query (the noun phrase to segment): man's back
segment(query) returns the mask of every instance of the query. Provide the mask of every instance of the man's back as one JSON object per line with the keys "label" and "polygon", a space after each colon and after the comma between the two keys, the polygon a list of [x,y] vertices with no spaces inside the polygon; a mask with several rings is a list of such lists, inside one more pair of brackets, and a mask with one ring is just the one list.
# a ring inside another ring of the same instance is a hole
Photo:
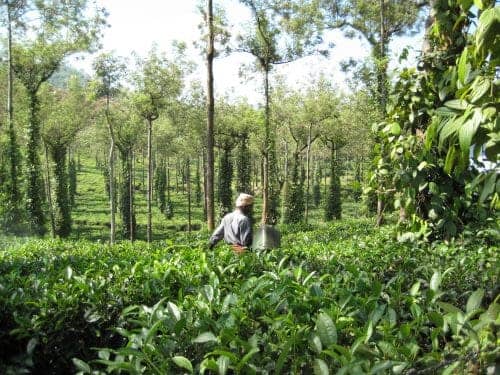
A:
{"label": "man's back", "polygon": [[252,227],[250,218],[242,213],[238,208],[236,210],[224,216],[218,228],[214,232],[210,239],[210,243],[214,244],[222,239],[229,244],[235,244],[247,247],[251,245],[252,241]]}

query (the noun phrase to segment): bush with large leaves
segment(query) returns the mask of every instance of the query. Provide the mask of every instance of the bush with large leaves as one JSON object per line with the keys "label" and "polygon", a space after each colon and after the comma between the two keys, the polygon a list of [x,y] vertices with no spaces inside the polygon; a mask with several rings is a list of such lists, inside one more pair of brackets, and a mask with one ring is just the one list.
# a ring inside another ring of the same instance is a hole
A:
{"label": "bush with large leaves", "polygon": [[[418,229],[423,234],[447,238],[454,237],[469,224],[485,222],[494,218],[499,207],[499,194],[498,161],[500,133],[498,90],[498,75],[495,69],[499,65],[500,51],[498,32],[500,25],[500,9],[490,1],[451,1],[445,6],[436,3],[434,24],[429,37],[434,44],[433,50],[424,56],[420,71],[408,68],[402,72],[393,90],[392,103],[388,109],[388,120],[377,127],[376,131],[381,142],[376,171],[373,176],[373,182],[385,185],[384,192],[396,192],[395,206],[406,213],[399,218],[412,218],[413,229]],[[467,28],[475,19],[476,15],[472,11],[479,8],[478,25],[473,35],[467,35]],[[447,35],[461,27],[463,37],[451,42]]]}

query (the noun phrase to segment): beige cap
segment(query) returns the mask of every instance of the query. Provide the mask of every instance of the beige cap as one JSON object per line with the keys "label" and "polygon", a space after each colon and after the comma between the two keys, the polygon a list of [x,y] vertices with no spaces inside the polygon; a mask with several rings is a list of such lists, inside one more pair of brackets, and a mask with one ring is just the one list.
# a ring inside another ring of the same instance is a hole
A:
{"label": "beige cap", "polygon": [[253,204],[253,196],[248,194],[242,193],[241,192],[236,201],[236,207],[243,207],[248,206]]}

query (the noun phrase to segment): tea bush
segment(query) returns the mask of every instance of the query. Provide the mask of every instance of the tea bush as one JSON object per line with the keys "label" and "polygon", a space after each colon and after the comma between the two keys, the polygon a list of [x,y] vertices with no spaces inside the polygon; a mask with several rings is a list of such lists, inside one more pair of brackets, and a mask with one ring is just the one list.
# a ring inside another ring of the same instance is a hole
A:
{"label": "tea bush", "polygon": [[124,243],[111,247],[97,243],[41,240],[9,245],[0,252],[0,345],[3,349],[0,359],[0,372],[5,373],[121,373],[275,373],[355,374],[370,373],[462,373],[466,371],[495,369],[495,359],[498,355],[499,302],[498,297],[498,247],[483,239],[464,239],[451,243],[396,242],[390,227],[375,230],[367,220],[353,220],[335,224],[322,229],[298,228],[284,232],[281,249],[235,256],[224,244],[210,252],[205,247],[206,233],[158,242],[150,247],[145,243]]}

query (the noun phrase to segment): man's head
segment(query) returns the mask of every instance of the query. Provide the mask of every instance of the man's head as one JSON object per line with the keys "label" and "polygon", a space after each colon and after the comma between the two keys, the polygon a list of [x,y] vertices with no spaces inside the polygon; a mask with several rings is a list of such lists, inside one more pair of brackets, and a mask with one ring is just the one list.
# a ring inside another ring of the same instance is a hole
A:
{"label": "man's head", "polygon": [[237,208],[241,209],[243,211],[249,211],[249,210],[253,204],[253,196],[248,194],[242,193],[241,192],[237,199],[235,204]]}

